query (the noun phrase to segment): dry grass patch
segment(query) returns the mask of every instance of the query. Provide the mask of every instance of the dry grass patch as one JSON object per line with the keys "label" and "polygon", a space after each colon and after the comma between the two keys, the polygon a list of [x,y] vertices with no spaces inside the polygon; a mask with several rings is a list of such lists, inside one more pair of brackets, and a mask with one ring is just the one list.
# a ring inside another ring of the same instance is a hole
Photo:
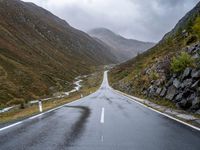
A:
{"label": "dry grass patch", "polygon": [[[73,101],[81,98],[81,95],[86,96],[96,91],[100,86],[102,82],[103,77],[103,73],[101,72],[97,72],[92,75],[91,75],[84,79],[83,83],[83,86],[79,92],[73,93],[69,96],[65,98],[60,99],[56,99],[48,101],[43,102],[43,111],[46,111],[53,108],[66,104]],[[0,114],[0,124],[1,124],[13,121],[19,120],[35,115],[39,113],[39,109],[37,104],[30,106],[23,109],[18,109],[8,112]]]}

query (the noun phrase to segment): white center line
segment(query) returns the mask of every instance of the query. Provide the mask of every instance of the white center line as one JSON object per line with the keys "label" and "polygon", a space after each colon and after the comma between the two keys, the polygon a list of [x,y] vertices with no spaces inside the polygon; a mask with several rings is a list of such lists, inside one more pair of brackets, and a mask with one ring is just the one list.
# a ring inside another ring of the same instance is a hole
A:
{"label": "white center line", "polygon": [[102,109],[101,116],[100,123],[104,123],[104,106]]}
{"label": "white center line", "polygon": [[103,142],[104,138],[102,134],[101,138],[101,142]]}

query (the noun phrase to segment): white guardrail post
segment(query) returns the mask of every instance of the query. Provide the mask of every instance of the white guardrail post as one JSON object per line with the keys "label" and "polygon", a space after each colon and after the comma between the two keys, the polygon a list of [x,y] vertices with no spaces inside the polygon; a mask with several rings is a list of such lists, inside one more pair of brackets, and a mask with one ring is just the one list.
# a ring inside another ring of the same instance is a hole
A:
{"label": "white guardrail post", "polygon": [[42,112],[43,111],[42,108],[42,101],[40,99],[38,102],[39,107],[39,111]]}

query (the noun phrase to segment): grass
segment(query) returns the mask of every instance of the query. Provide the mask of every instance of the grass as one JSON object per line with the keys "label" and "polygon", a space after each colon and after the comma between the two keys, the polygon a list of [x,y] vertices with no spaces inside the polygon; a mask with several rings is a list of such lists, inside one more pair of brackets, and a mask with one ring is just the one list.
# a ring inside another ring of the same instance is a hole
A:
{"label": "grass", "polygon": [[177,108],[175,104],[176,103],[174,103],[171,101],[164,99],[158,98],[157,100],[155,99],[148,98],[148,100],[158,105],[163,106],[174,109],[178,109]]}
{"label": "grass", "polygon": [[171,62],[171,68],[172,72],[176,72],[175,73],[184,71],[187,67],[191,67],[195,65],[194,64],[195,60],[187,53],[186,52],[182,52],[178,57],[173,57],[173,58]]}
{"label": "grass", "polygon": [[198,37],[200,40],[200,17],[197,17],[195,21],[195,23],[192,28],[193,31]]}
{"label": "grass", "polygon": [[[174,72],[178,72],[183,70],[187,67],[196,67],[196,63],[194,59],[187,53],[183,52],[183,48],[185,48],[189,42],[191,44],[197,41],[191,37],[196,37],[199,32],[200,34],[200,19],[197,19],[195,23],[190,24],[189,21],[184,24],[185,29],[189,36],[187,36],[182,32],[182,28],[180,28],[180,32],[175,32],[179,30],[174,30],[163,38],[157,45],[147,51],[128,61],[115,67],[110,71],[109,75],[110,85],[114,88],[121,91],[128,92],[128,94],[133,95],[139,96],[144,96],[143,91],[152,85],[152,81],[156,81],[158,79],[163,79],[163,74],[157,71],[156,65],[160,65],[158,64],[163,61],[162,70],[166,78]],[[174,103],[163,100],[151,100],[156,103],[162,105],[166,105],[172,108]],[[193,31],[188,29],[191,29],[194,24]],[[177,55],[177,54],[181,54],[177,57],[173,57]],[[164,81],[160,84],[165,84]],[[148,69],[148,74],[147,72]]]}
{"label": "grass", "polygon": [[[34,105],[23,109],[13,110],[15,111],[8,112],[1,114],[0,115],[0,123],[4,123],[17,120],[20,119],[26,118],[39,113],[38,105]],[[79,94],[75,95],[74,95],[71,97],[58,100],[55,100],[47,102],[43,102],[43,110],[46,111],[53,108],[57,107],[66,103],[72,102],[73,101],[79,98],[80,98],[80,94],[78,95]]]}
{"label": "grass", "polygon": [[195,117],[200,119],[200,114],[194,114],[194,118]]}
{"label": "grass", "polygon": [[[60,106],[78,99],[81,97],[81,93],[84,96],[86,96],[94,92],[99,88],[103,78],[103,73],[101,72],[96,72],[95,74],[91,75],[84,80],[82,84],[83,84],[83,87],[79,92],[73,93],[69,96],[65,98],[60,99],[56,99],[49,101],[43,102],[43,110],[46,111],[53,108]],[[25,108],[23,109],[18,109],[0,114],[0,124],[4,124],[5,123],[23,119],[37,114],[39,113],[38,105],[37,104]]]}
{"label": "grass", "polygon": [[140,95],[133,95],[139,98],[147,100],[153,103],[158,105],[167,107],[173,109],[177,109],[176,105],[174,105],[176,104],[171,101],[165,99],[159,98],[153,98],[155,99],[151,98],[147,97],[148,96]]}
{"label": "grass", "polygon": [[[110,73],[109,72],[110,85],[114,88],[121,91],[125,92],[130,92],[127,94],[133,95],[139,97],[143,97],[144,95],[142,90],[147,88],[151,85],[151,81],[159,79],[160,77],[155,68],[151,68],[153,65],[160,61],[165,60],[166,57],[171,58],[178,53],[180,53],[183,47],[185,47],[185,40],[180,36],[175,39],[171,37],[169,37],[159,43],[154,47],[147,51],[139,55],[133,59],[112,69]],[[154,100],[149,97],[147,99],[159,105],[166,106],[171,108],[175,108],[175,106],[172,102],[158,98],[160,100]],[[170,62],[169,65],[164,66],[163,68],[166,74],[171,72],[170,71]],[[145,73],[146,69],[150,69],[150,74]],[[129,89],[129,91],[124,90]],[[124,88],[124,87],[128,87],[129,88]]]}

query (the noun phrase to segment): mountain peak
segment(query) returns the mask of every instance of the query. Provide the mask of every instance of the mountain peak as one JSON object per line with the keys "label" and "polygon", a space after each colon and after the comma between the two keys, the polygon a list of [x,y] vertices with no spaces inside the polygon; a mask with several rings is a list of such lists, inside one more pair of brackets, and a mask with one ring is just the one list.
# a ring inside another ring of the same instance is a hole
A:
{"label": "mountain peak", "polygon": [[106,28],[97,28],[93,29],[88,32],[91,36],[99,39],[114,49],[118,56],[121,61],[124,61],[134,57],[135,56],[139,53],[143,52],[148,49],[155,45],[153,44],[155,43],[145,42],[140,41],[133,39],[128,39],[120,35],[115,33],[111,30]]}
{"label": "mountain peak", "polygon": [[117,36],[121,38],[125,38],[115,33],[111,30],[103,27],[100,28],[95,28],[89,31],[88,30],[88,34],[90,34],[90,35],[95,37],[98,36],[104,37],[105,36],[110,37],[108,36],[112,37],[116,36],[117,38]]}
{"label": "mountain peak", "polygon": [[96,33],[109,32],[114,34],[114,32],[109,29],[102,27],[98,28],[95,28],[87,32],[90,33]]}

